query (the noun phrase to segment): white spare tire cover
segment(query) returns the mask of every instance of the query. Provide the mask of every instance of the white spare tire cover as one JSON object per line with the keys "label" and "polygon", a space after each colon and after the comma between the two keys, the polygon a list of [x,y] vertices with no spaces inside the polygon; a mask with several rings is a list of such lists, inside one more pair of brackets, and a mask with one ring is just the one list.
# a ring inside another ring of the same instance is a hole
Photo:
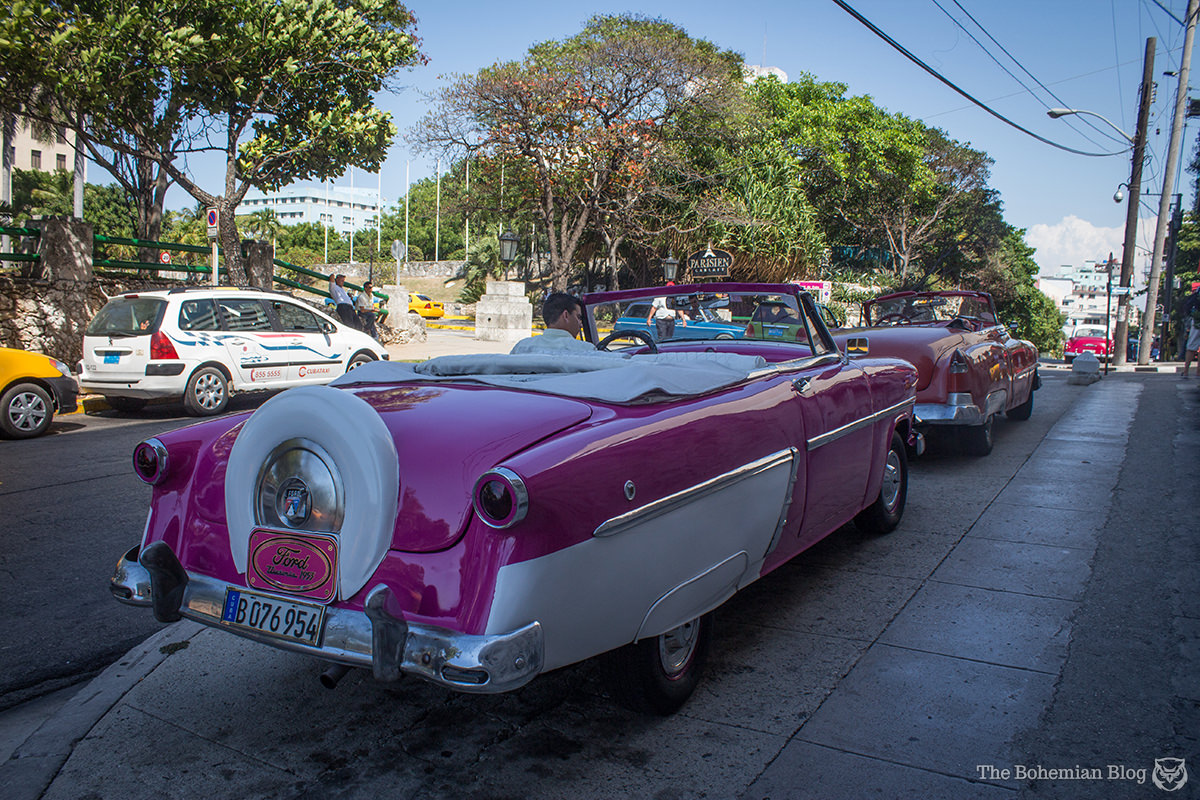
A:
{"label": "white spare tire cover", "polygon": [[321,386],[288,389],[265,402],[244,424],[230,452],[225,480],[225,503],[231,553],[236,568],[246,574],[251,533],[257,527],[277,528],[258,515],[260,477],[266,462],[281,445],[292,440],[313,443],[332,463],[326,465],[342,486],[344,509],[337,534],[339,542],[337,599],[346,599],[360,590],[381,563],[391,543],[398,506],[399,484],[397,453],[392,435],[374,408],[349,391]]}

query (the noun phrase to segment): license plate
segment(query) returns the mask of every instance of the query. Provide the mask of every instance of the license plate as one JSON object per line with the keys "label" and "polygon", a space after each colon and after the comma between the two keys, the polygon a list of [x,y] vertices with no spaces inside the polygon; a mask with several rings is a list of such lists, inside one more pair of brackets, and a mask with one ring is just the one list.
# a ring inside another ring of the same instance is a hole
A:
{"label": "license plate", "polygon": [[115,353],[112,353],[103,355],[103,364],[115,364],[119,363],[120,355]]}
{"label": "license plate", "polygon": [[256,631],[281,638],[319,646],[323,627],[325,607],[267,596],[248,591],[231,588],[227,590],[222,616],[222,621],[232,626]]}

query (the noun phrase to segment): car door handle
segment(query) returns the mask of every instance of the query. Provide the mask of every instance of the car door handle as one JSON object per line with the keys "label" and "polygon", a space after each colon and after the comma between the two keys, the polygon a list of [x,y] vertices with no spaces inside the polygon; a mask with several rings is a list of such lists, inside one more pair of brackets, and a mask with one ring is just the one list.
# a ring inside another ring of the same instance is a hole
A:
{"label": "car door handle", "polygon": [[808,377],[798,377],[792,381],[792,387],[795,392],[802,394],[808,390],[812,379]]}

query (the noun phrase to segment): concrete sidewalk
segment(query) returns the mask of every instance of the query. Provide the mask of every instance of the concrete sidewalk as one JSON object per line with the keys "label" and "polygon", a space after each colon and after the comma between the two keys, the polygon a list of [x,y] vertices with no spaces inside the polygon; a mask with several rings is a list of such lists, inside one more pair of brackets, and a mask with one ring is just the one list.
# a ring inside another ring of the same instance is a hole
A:
{"label": "concrete sidewalk", "polygon": [[[1196,465],[1200,463],[1200,381],[1122,372],[1089,387],[1068,386],[1063,375],[1048,377],[1030,422],[998,425],[996,450],[984,460],[932,455],[915,463],[905,519],[897,533],[873,539],[845,529],[736,597],[721,610],[710,671],[696,697],[674,718],[650,719],[624,712],[604,696],[591,662],[550,673],[519,692],[493,697],[456,695],[414,680],[385,688],[356,671],[333,693],[318,687],[314,662],[187,622],[165,627],[51,713],[0,767],[0,784],[8,798],[421,797],[520,797],[913,798],[1116,797],[1155,795],[1155,759],[1184,757],[1200,770],[1200,546],[1196,534]],[[1196,796],[1199,774],[1174,797]]]}

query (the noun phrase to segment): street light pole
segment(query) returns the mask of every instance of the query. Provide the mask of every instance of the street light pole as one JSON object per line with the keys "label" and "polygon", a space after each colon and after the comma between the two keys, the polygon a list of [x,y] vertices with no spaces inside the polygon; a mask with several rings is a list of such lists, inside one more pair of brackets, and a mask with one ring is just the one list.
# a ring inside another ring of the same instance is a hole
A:
{"label": "street light pole", "polygon": [[1147,289],[1145,312],[1141,332],[1137,364],[1148,365],[1156,318],[1159,279],[1161,271],[1166,233],[1171,218],[1170,202],[1181,143],[1183,125],[1186,117],[1187,85],[1197,14],[1200,9],[1200,0],[1189,0],[1186,21],[1185,41],[1178,77],[1179,82],[1176,97],[1172,129],[1164,175],[1155,235],[1154,247]]}
{"label": "street light pole", "polygon": [[[1106,330],[1106,335],[1112,334],[1113,342],[1109,360],[1115,366],[1123,365],[1126,360],[1128,325],[1129,292],[1134,266],[1138,216],[1146,138],[1153,86],[1153,69],[1156,41],[1155,37],[1149,37],[1146,42],[1143,77],[1141,85],[1138,119],[1135,135],[1131,137],[1105,117],[1095,112],[1077,109],[1055,108],[1048,110],[1048,115],[1052,118],[1075,114],[1084,114],[1099,118],[1123,136],[1133,147],[1131,174],[1128,185],[1129,193],[1121,266],[1120,285],[1125,290],[1119,292],[1116,327],[1112,332]],[[1119,193],[1113,198],[1119,202]]]}
{"label": "street light pole", "polygon": [[[1153,67],[1156,43],[1155,37],[1149,37],[1146,42],[1143,78],[1141,88],[1137,126],[1133,139],[1134,143],[1120,278],[1120,287],[1130,287],[1134,268],[1136,239],[1142,175],[1147,130],[1153,87]],[[1125,364],[1127,352],[1129,293],[1122,293],[1118,298],[1117,319],[1113,335],[1113,350],[1109,357],[1115,367]]]}

